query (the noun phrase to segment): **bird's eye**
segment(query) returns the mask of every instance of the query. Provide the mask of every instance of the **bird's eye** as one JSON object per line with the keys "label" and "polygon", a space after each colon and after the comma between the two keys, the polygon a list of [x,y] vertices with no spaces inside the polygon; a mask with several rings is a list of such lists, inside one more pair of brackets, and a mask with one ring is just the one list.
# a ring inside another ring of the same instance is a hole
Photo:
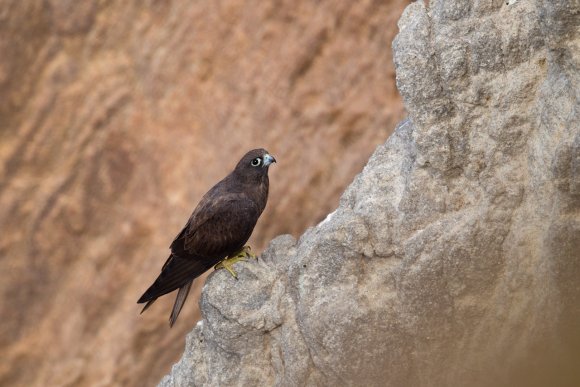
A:
{"label": "bird's eye", "polygon": [[262,159],[259,157],[256,158],[251,161],[251,165],[255,167],[260,166],[262,162]]}

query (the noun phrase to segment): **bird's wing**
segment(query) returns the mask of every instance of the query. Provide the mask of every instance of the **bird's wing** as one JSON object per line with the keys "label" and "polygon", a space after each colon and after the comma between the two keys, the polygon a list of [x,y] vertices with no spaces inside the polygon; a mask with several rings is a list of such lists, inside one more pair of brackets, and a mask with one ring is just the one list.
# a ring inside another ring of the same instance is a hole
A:
{"label": "bird's wing", "polygon": [[191,220],[189,226],[183,236],[183,249],[193,255],[220,259],[240,249],[249,238],[261,213],[258,205],[243,194],[221,195],[202,211],[198,213],[196,218]]}
{"label": "bird's wing", "polygon": [[[205,272],[212,265],[204,260],[196,260],[183,258],[173,255],[171,255],[165,264],[160,274],[154,282],[139,299],[137,303],[148,303],[159,297],[183,286]],[[145,306],[144,311],[150,304]]]}
{"label": "bird's wing", "polygon": [[195,217],[191,218],[188,224],[171,245],[172,253],[164,265],[160,274],[156,280],[138,301],[139,303],[148,302],[154,299],[181,287],[207,270],[226,256],[240,249],[249,238],[260,214],[258,206],[252,201],[243,195],[223,195],[215,200]]}
{"label": "bird's wing", "polygon": [[181,256],[185,256],[190,253],[185,249],[185,242],[187,235],[192,233],[192,230],[196,230],[199,226],[208,220],[213,214],[215,208],[229,199],[235,199],[235,195],[224,192],[227,188],[227,183],[225,183],[224,179],[209,190],[202,198],[194,210],[185,226],[172,242],[170,246],[172,253]]}

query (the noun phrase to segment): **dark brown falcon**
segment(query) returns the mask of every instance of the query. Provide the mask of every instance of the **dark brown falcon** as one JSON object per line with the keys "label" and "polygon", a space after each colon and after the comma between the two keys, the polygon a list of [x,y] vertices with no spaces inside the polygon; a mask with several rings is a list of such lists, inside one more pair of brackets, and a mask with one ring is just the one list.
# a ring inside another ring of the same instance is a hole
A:
{"label": "dark brown falcon", "polygon": [[194,279],[213,266],[217,268],[224,268],[237,278],[232,266],[236,262],[253,255],[245,244],[249,238],[259,217],[266,206],[269,187],[268,168],[276,160],[263,149],[254,149],[245,154],[231,173],[218,183],[205,194],[193,212],[184,228],[170,245],[171,253],[161,270],[161,274],[139,299],[137,303],[146,303],[141,313],[147,309],[157,298],[175,290],[179,289],[169,321],[171,327],[176,320],[186,299]]}

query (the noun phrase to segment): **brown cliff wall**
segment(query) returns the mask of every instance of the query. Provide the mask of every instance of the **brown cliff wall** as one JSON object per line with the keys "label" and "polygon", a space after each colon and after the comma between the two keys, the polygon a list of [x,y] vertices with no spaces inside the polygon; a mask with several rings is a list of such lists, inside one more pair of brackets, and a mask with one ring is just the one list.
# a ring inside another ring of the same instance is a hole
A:
{"label": "brown cliff wall", "polygon": [[271,193],[269,205],[254,233],[253,246],[259,250],[270,238],[282,233],[298,234],[336,207],[340,193],[401,118],[404,110],[396,91],[390,47],[400,13],[408,1],[330,1],[315,5],[308,1],[197,2],[119,1],[84,2],[7,0],[0,3],[0,315],[0,385],[150,385],[156,383],[183,351],[183,338],[198,317],[197,302],[189,300],[177,325],[170,331],[166,323],[172,299],[163,300],[140,318],[135,300],[158,272],[170,243],[203,193],[232,168],[236,160],[249,148],[263,145],[280,161],[271,172]]}

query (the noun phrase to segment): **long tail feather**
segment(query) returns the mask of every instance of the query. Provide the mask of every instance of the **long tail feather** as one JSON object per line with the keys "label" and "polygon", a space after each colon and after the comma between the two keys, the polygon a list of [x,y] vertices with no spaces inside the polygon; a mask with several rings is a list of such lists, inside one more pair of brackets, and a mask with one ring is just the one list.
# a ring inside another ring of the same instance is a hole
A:
{"label": "long tail feather", "polygon": [[149,308],[157,299],[156,297],[155,299],[153,299],[147,302],[145,306],[143,308],[140,313],[141,314]]}
{"label": "long tail feather", "polygon": [[[189,280],[186,284],[179,288],[179,289],[169,320],[170,327],[173,326],[187,298],[191,288],[193,280]],[[145,306],[149,305],[149,303]],[[149,302],[152,303],[152,301]]]}

